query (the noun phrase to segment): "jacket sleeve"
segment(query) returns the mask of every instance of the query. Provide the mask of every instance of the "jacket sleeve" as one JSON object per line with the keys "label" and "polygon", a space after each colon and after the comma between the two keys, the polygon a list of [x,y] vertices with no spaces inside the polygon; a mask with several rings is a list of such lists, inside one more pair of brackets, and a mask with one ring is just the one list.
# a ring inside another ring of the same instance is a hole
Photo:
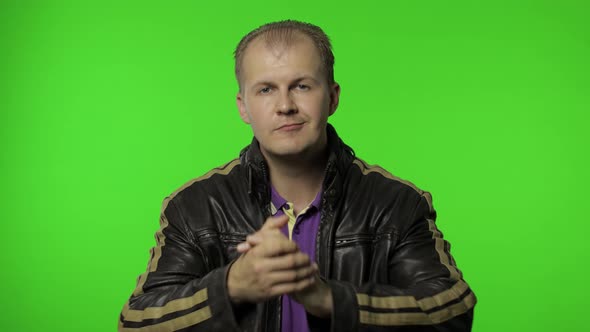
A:
{"label": "jacket sleeve", "polygon": [[470,331],[473,317],[473,309],[476,303],[476,297],[462,277],[450,253],[450,244],[444,240],[441,233],[435,225],[435,214],[429,193],[423,192],[407,228],[400,236],[400,240],[391,248],[388,260],[389,284],[364,283],[358,287],[344,281],[328,280],[332,293],[334,307],[331,319],[331,331],[340,331]]}
{"label": "jacket sleeve", "polygon": [[122,309],[117,331],[123,332],[158,331],[224,331],[239,330],[226,287],[226,279],[229,265],[210,269],[206,256],[187,230],[187,226],[173,200],[167,198],[163,204],[160,222],[161,227],[156,234],[156,246],[152,249],[147,271],[140,276],[133,294]]}

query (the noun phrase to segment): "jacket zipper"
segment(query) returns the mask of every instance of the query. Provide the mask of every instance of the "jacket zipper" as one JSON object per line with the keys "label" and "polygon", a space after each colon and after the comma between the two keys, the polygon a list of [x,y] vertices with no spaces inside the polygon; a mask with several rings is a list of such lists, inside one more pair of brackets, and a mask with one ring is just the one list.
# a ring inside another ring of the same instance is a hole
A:
{"label": "jacket zipper", "polygon": [[[322,251],[320,247],[322,242],[321,241],[321,231],[322,227],[326,222],[328,208],[326,194],[326,188],[322,187],[323,192],[322,195],[322,207],[320,213],[320,223],[318,231],[316,235],[315,257],[317,262],[320,267],[320,272],[325,272],[325,278],[329,278],[329,270],[328,272],[329,259],[327,258],[322,259],[321,255]],[[333,227],[332,223],[328,223],[328,237],[327,242],[328,246],[331,240],[332,227]],[[332,162],[329,161],[324,172],[327,177],[332,166]]]}

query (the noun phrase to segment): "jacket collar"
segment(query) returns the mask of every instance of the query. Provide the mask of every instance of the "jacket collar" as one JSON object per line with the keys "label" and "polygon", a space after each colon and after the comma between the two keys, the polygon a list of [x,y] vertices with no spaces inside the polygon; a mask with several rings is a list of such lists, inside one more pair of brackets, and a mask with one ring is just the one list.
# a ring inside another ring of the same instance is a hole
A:
{"label": "jacket collar", "polygon": [[[323,187],[324,188],[323,199],[326,202],[337,200],[340,195],[342,186],[342,182],[349,167],[354,159],[354,151],[341,140],[333,126],[327,123],[328,147],[328,151],[329,155]],[[249,194],[256,196],[262,207],[268,206],[270,199],[270,192],[268,168],[267,164],[260,150],[259,143],[254,136],[251,143],[240,152],[240,159],[242,164],[246,167],[248,174],[248,182]]]}

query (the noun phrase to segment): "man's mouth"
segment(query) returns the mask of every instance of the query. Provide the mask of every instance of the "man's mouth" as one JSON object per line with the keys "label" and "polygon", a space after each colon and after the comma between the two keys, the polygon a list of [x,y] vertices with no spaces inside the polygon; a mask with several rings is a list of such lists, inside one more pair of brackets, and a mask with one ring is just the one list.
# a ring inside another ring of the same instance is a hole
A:
{"label": "man's mouth", "polygon": [[300,123],[291,123],[285,124],[276,129],[279,131],[292,131],[300,129],[304,124],[303,122],[298,122]]}

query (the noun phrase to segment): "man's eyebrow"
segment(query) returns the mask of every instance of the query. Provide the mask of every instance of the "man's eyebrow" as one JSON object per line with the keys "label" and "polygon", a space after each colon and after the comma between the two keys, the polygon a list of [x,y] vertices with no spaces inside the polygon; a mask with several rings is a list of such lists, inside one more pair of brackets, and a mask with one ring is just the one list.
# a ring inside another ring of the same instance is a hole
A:
{"label": "man's eyebrow", "polygon": [[273,85],[275,84],[270,81],[263,80],[261,81],[256,82],[251,86],[267,85]]}
{"label": "man's eyebrow", "polygon": [[318,81],[315,77],[308,75],[303,75],[294,80],[294,82],[299,82],[306,79],[310,80],[314,82],[318,82]]}

